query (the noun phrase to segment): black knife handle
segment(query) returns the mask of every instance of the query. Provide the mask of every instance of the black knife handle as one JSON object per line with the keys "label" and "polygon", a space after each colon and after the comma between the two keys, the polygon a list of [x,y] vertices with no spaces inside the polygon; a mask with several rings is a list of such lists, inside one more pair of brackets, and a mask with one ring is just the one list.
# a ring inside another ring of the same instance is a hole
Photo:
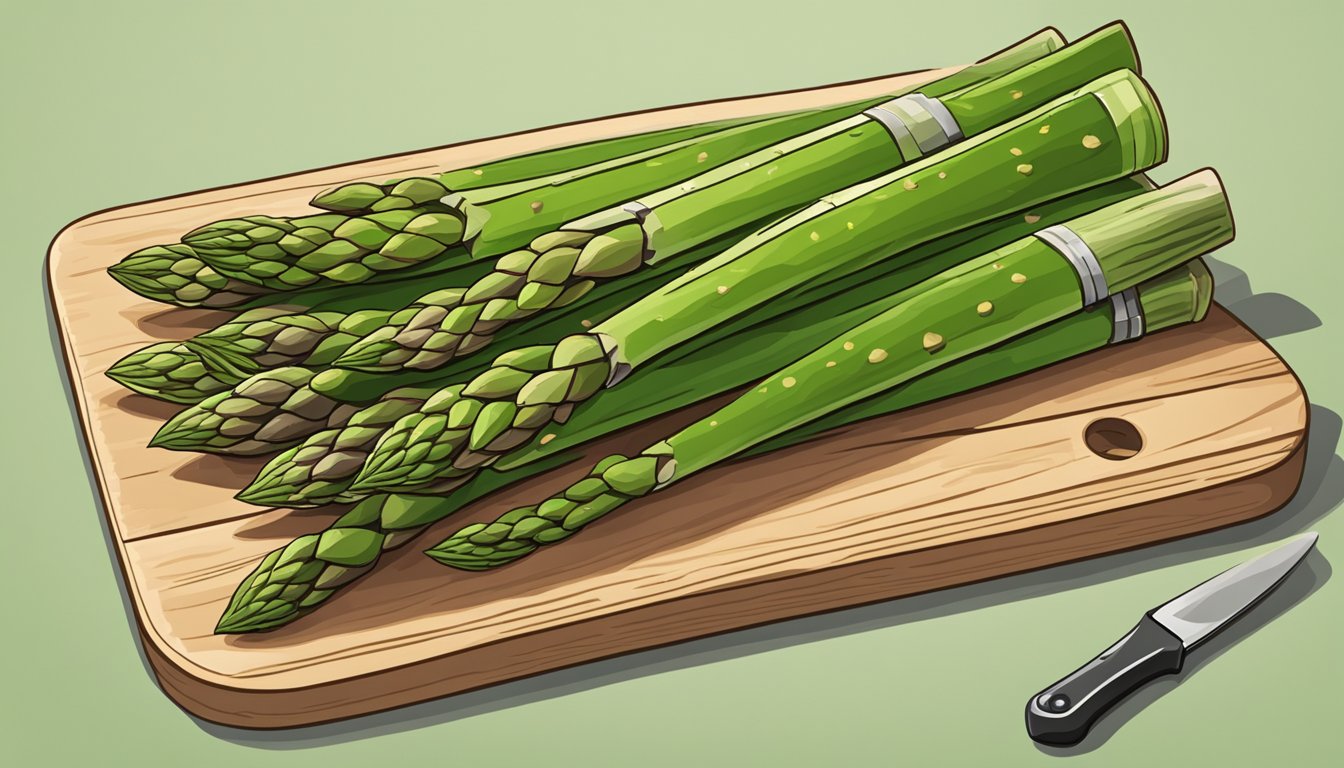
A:
{"label": "black knife handle", "polygon": [[1030,737],[1039,743],[1057,746],[1073,745],[1081,741],[1094,723],[1105,711],[1143,684],[1163,675],[1181,671],[1185,653],[1182,641],[1150,616],[1146,615],[1129,633],[1093,660],[1032,698],[1026,707],[1026,725]]}

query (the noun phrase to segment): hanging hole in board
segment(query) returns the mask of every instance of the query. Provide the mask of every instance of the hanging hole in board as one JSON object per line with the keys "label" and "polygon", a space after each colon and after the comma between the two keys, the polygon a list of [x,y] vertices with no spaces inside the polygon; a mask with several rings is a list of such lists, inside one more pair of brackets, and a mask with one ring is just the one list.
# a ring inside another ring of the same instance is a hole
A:
{"label": "hanging hole in board", "polygon": [[1085,428],[1084,439],[1086,446],[1097,455],[1108,460],[1124,460],[1137,455],[1143,449],[1143,438],[1136,426],[1123,419],[1109,417],[1096,420]]}

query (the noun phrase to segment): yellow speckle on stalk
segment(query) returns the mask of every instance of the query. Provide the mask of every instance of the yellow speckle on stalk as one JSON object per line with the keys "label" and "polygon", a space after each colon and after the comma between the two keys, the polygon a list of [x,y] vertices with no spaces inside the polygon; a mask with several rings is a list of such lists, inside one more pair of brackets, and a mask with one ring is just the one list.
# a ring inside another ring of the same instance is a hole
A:
{"label": "yellow speckle on stalk", "polygon": [[701,151],[697,156],[697,162],[701,163],[705,162],[708,158],[708,153]]}
{"label": "yellow speckle on stalk", "polygon": [[990,315],[993,311],[994,307],[992,303],[988,301],[983,301],[978,304],[976,310],[979,315],[983,317]]}
{"label": "yellow speckle on stalk", "polygon": [[556,434],[552,433],[548,433],[539,440],[540,444],[544,445],[550,442],[556,438]]}
{"label": "yellow speckle on stalk", "polygon": [[1019,90],[1013,90],[1010,94],[1011,98],[1015,100],[1022,98],[1023,92]]}
{"label": "yellow speckle on stalk", "polygon": [[994,263],[991,267],[995,270],[999,270],[1003,268],[1003,265],[1000,263]]}
{"label": "yellow speckle on stalk", "polygon": [[903,187],[907,190],[913,190],[917,189],[918,185],[914,180],[910,179],[906,179],[903,183]]}
{"label": "yellow speckle on stalk", "polygon": [[721,285],[717,287],[717,293],[721,295],[725,294],[729,291],[729,287],[725,285]]}
{"label": "yellow speckle on stalk", "polygon": [[1050,125],[1045,123],[1039,130],[1039,134],[1048,134],[1050,130]]}
{"label": "yellow speckle on stalk", "polygon": [[938,174],[938,178],[941,179],[946,179],[947,176],[945,172],[940,171]]}
{"label": "yellow speckle on stalk", "polygon": [[1088,134],[1083,137],[1082,144],[1086,149],[1095,149],[1101,146],[1101,140],[1095,135]]}
{"label": "yellow speckle on stalk", "polygon": [[479,176],[483,175],[483,170],[479,169],[473,170],[473,174]]}
{"label": "yellow speckle on stalk", "polygon": [[846,341],[843,345],[843,349],[847,351],[852,351],[855,347],[854,342]]}
{"label": "yellow speckle on stalk", "polygon": [[835,367],[837,365],[836,361],[829,361],[826,363],[826,367],[831,368],[831,367]]}
{"label": "yellow speckle on stalk", "polygon": [[1012,155],[1016,156],[1020,156],[1024,153],[1020,148],[1012,147],[1009,151]]}
{"label": "yellow speckle on stalk", "polygon": [[888,353],[883,349],[877,348],[870,351],[867,358],[869,363],[873,363],[874,364],[879,363],[888,358]]}
{"label": "yellow speckle on stalk", "polygon": [[810,239],[815,242],[820,240],[820,236],[818,232],[812,231],[810,234]]}
{"label": "yellow speckle on stalk", "polygon": [[713,420],[709,423],[711,427],[717,426],[719,422],[717,420]]}
{"label": "yellow speckle on stalk", "polygon": [[766,172],[766,176],[772,175],[777,171],[777,167],[770,167]]}
{"label": "yellow speckle on stalk", "polygon": [[535,214],[541,211],[543,207],[543,203],[540,201],[534,201],[529,204],[531,209]]}
{"label": "yellow speckle on stalk", "polygon": [[1041,218],[1039,215],[1031,214],[1025,214],[1024,217],[1024,221],[1029,224],[1033,224],[1039,222]]}
{"label": "yellow speckle on stalk", "polygon": [[1023,175],[1031,175],[1033,171],[1033,167],[1031,164],[1027,164],[1019,164],[1016,168],[1017,172]]}
{"label": "yellow speckle on stalk", "polygon": [[765,393],[768,391],[768,387],[762,387],[757,391],[760,393]]}
{"label": "yellow speckle on stalk", "polygon": [[926,332],[923,338],[922,343],[923,348],[930,353],[935,352],[942,348],[945,344],[942,336],[933,332]]}
{"label": "yellow speckle on stalk", "polygon": [[847,222],[846,225],[848,230],[852,230],[856,227],[855,226],[853,222]]}
{"label": "yellow speckle on stalk", "polygon": [[1014,273],[1010,278],[1013,283],[1017,284],[1021,284],[1027,282],[1027,278],[1024,274],[1020,273]]}
{"label": "yellow speckle on stalk", "polygon": [[889,195],[886,193],[874,193],[874,199],[879,201],[888,199]]}
{"label": "yellow speckle on stalk", "polygon": [[593,323],[589,320],[585,319],[580,321],[581,326],[585,328],[592,327]]}
{"label": "yellow speckle on stalk", "polygon": [[796,378],[792,377],[786,377],[781,381],[783,388],[791,388],[797,384]]}
{"label": "yellow speckle on stalk", "polygon": [[655,160],[651,160],[646,163],[646,167],[657,167],[663,164],[661,161]]}

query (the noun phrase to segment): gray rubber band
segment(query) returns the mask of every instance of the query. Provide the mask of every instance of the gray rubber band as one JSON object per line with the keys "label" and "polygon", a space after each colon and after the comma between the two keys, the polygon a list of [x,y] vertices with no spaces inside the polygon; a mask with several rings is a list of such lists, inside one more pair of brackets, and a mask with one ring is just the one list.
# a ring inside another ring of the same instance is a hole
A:
{"label": "gray rubber band", "polygon": [[662,230],[661,224],[654,210],[640,201],[636,200],[622,205],[621,209],[632,216],[644,232],[644,252],[642,257],[645,264],[653,263],[656,258],[655,241]]}
{"label": "gray rubber band", "polygon": [[946,144],[961,140],[964,136],[954,117],[944,104],[935,97],[929,97],[921,93],[914,93],[902,98],[904,98],[919,105],[930,114],[939,125],[946,137]]}
{"label": "gray rubber band", "polygon": [[923,155],[923,151],[900,117],[879,105],[862,113],[879,123],[891,134],[903,158],[908,162],[915,160]]}
{"label": "gray rubber band", "polygon": [[1114,324],[1113,331],[1110,343],[1115,344],[1140,338],[1145,333],[1145,321],[1136,288],[1130,288],[1112,296],[1110,300],[1113,308]]}
{"label": "gray rubber band", "polygon": [[1110,293],[1106,278],[1096,256],[1087,244],[1075,233],[1065,225],[1056,225],[1035,232],[1034,236],[1061,254],[1074,267],[1080,282],[1084,307],[1091,306],[1107,297]]}

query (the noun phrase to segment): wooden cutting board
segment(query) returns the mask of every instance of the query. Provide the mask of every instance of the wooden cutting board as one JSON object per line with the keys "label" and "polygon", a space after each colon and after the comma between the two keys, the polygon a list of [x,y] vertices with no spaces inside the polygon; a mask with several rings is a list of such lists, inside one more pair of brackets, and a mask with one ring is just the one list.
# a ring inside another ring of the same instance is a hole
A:
{"label": "wooden cutting board", "polygon": [[[573,481],[588,463],[571,466],[484,500],[385,558],[377,571],[305,619],[273,633],[216,637],[211,630],[234,587],[265,553],[333,520],[334,512],[258,510],[232,499],[263,462],[146,449],[147,440],[176,407],[126,392],[102,375],[116,359],[151,341],[184,338],[221,322],[224,313],[166,308],[134,297],[106,276],[105,268],[138,247],[170,241],[203,222],[254,213],[299,214],[315,191],[340,183],[427,173],[563,144],[713,119],[764,113],[870,97],[944,74],[926,71],[818,89],[621,116],[343,166],[108,210],[74,222],[57,236],[49,252],[50,290],[82,426],[147,656],[165,692],[192,714],[218,723],[257,728],[297,726],[364,714],[613,655],[781,619],[907,595],[1126,549],[1230,525],[1278,509],[1295,491],[1302,469],[1308,404],[1296,378],[1271,349],[1219,307],[1204,321],[918,410],[844,429],[802,447],[704,473],[585,531],[572,540],[494,572],[469,574],[438,566],[419,552],[461,525],[543,497]],[[591,457],[638,449],[695,413],[683,412],[607,440],[588,451]]]}

